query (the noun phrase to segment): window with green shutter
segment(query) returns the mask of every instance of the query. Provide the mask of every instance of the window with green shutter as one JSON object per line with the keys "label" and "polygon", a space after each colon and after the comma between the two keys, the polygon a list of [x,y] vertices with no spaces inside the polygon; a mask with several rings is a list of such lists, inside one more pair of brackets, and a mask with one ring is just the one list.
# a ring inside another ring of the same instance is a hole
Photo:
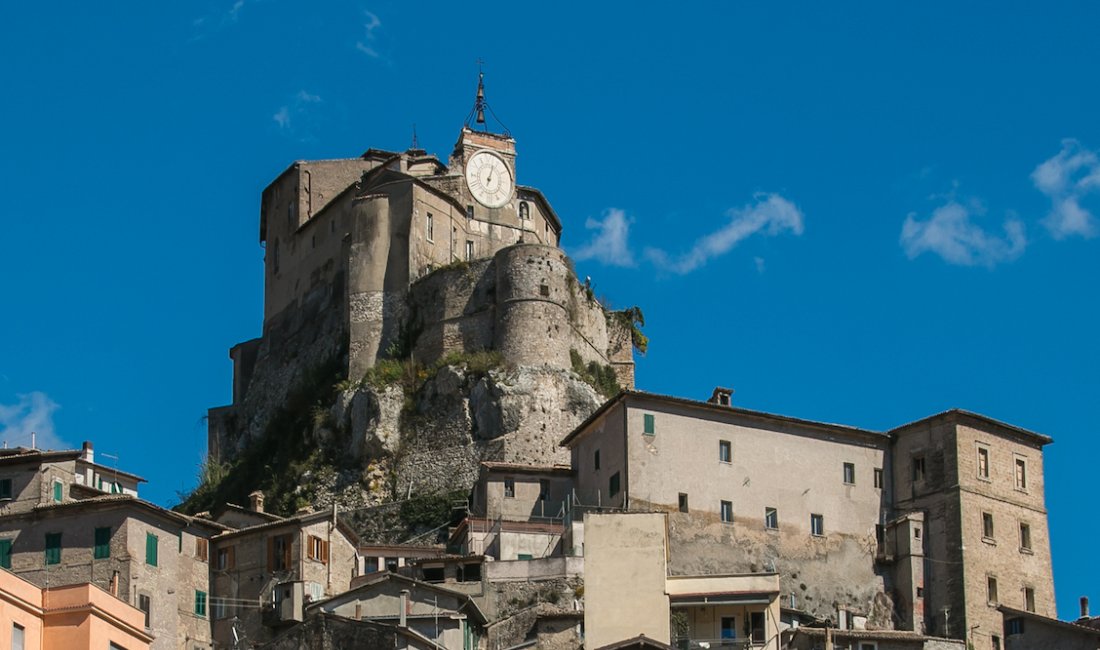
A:
{"label": "window with green shutter", "polygon": [[110,558],[110,551],[111,527],[96,527],[94,534],[94,552],[93,557],[96,559]]}
{"label": "window with green shutter", "polygon": [[147,533],[146,544],[146,564],[153,566],[158,566],[158,537],[152,533]]}
{"label": "window with green shutter", "polygon": [[12,565],[12,539],[0,539],[0,567],[7,569],[11,569]]}
{"label": "window with green shutter", "polygon": [[62,533],[45,533],[45,565],[59,564],[61,557],[61,547]]}
{"label": "window with green shutter", "polygon": [[11,499],[13,496],[13,483],[11,478],[0,479],[0,499]]}
{"label": "window with green shutter", "polygon": [[655,434],[655,420],[653,414],[644,414],[644,434]]}
{"label": "window with green shutter", "polygon": [[62,483],[59,481],[54,481],[53,486],[53,498],[55,502],[62,502],[63,493]]}
{"label": "window with green shutter", "polygon": [[195,602],[194,611],[197,616],[206,617],[206,612],[207,596],[206,592],[195,590]]}

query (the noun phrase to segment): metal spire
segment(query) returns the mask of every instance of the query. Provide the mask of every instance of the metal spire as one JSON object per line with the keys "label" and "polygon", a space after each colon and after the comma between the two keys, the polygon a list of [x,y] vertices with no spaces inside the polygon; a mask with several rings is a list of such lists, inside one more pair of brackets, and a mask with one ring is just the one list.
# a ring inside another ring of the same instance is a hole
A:
{"label": "metal spire", "polygon": [[499,119],[492,110],[485,98],[484,81],[484,74],[482,70],[482,60],[478,58],[479,72],[477,92],[475,98],[475,103],[470,113],[465,120],[465,126],[471,128],[471,119],[474,119],[474,124],[482,126],[482,131],[489,132],[485,114],[487,112],[493,117],[503,130],[504,135],[510,136],[509,130]]}

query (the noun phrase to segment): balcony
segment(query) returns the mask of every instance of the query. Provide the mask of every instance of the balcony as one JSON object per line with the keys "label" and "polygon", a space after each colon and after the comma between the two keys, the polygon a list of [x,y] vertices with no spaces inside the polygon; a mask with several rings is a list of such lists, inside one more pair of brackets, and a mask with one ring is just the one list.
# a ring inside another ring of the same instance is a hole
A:
{"label": "balcony", "polygon": [[757,640],[742,638],[728,638],[710,639],[683,637],[674,639],[671,645],[679,650],[708,650],[718,648],[733,650],[748,650],[756,648],[765,648],[766,644],[762,636]]}

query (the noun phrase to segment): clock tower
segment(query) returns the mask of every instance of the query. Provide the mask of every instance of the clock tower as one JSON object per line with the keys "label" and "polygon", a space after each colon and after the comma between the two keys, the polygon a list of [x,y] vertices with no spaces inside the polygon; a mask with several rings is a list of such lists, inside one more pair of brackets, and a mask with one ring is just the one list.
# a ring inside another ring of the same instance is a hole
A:
{"label": "clock tower", "polygon": [[485,210],[515,210],[514,201],[516,194],[515,141],[498,118],[503,134],[491,133],[486,125],[486,111],[496,119],[485,99],[483,74],[479,73],[479,82],[474,106],[467,118],[449,159],[449,170],[463,178],[461,185],[464,195],[473,200],[469,204],[478,212]]}

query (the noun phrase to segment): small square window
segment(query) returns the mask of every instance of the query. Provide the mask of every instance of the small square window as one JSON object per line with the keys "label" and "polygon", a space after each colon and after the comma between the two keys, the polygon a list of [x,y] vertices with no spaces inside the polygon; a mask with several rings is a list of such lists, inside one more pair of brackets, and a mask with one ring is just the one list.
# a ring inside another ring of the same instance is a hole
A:
{"label": "small square window", "polygon": [[614,498],[620,491],[620,475],[618,471],[610,477],[609,482],[609,493],[610,497]]}
{"label": "small square window", "polygon": [[0,499],[11,499],[13,496],[13,483],[11,478],[0,479]]}
{"label": "small square window", "polygon": [[993,539],[994,537],[994,525],[992,513],[984,512],[982,514],[982,533],[984,538]]}
{"label": "small square window", "polygon": [[1021,550],[1031,551],[1032,547],[1031,542],[1030,525],[1026,523],[1021,522],[1019,527],[1020,539],[1020,546]]}
{"label": "small square window", "polygon": [[778,529],[778,517],[776,508],[766,507],[765,510],[765,527],[768,529],[774,530]]}
{"label": "small square window", "polygon": [[646,434],[655,434],[655,419],[653,414],[644,414],[643,421],[643,432]]}
{"label": "small square window", "polygon": [[851,485],[855,485],[855,467],[853,463],[843,463],[843,480],[845,484]]}
{"label": "small square window", "polygon": [[1022,634],[1024,631],[1024,620],[1021,618],[1013,618],[1015,619],[1010,619],[1005,622],[1005,633],[1009,636]]}
{"label": "small square window", "polygon": [[514,478],[504,478],[504,498],[515,498],[515,482]]}
{"label": "small square window", "polygon": [[823,515],[819,514],[811,514],[810,521],[811,534],[815,536],[823,536],[824,534]]}
{"label": "small square window", "polygon": [[874,488],[879,489],[883,489],[883,470],[880,468],[875,468],[873,471]]}
{"label": "small square window", "polygon": [[689,508],[688,503],[688,495],[685,493],[679,493],[678,498],[678,507],[679,511],[684,513],[688,512]]}
{"label": "small square window", "polygon": [[990,474],[989,471],[989,449],[984,447],[979,446],[977,449],[977,477],[983,479],[989,479]]}
{"label": "small square window", "polygon": [[724,523],[733,523],[732,501],[721,501],[720,504],[721,521]]}
{"label": "small square window", "polygon": [[923,587],[919,586],[916,589],[916,597],[921,598],[923,598],[924,594],[924,590]]}
{"label": "small square window", "polygon": [[732,463],[732,451],[731,442],[726,440],[719,440],[719,461],[723,463]]}

